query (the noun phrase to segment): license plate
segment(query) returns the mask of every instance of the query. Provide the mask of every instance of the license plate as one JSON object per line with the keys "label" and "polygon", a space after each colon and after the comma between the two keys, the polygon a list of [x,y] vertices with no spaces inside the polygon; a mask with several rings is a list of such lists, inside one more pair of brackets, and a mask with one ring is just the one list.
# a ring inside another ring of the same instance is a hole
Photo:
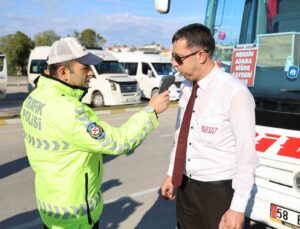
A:
{"label": "license plate", "polygon": [[125,102],[136,102],[136,99],[132,98],[129,98],[125,99]]}
{"label": "license plate", "polygon": [[270,216],[271,220],[276,221],[276,222],[289,227],[296,229],[300,229],[300,212],[297,212],[280,206],[273,204],[271,204],[270,209]]}

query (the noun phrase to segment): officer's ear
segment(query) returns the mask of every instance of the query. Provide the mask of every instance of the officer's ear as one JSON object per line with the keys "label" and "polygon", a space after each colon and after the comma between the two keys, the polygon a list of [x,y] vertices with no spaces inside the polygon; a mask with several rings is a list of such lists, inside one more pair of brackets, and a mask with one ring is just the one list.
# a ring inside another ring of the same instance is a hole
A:
{"label": "officer's ear", "polygon": [[67,67],[62,65],[57,69],[57,78],[63,81],[67,82],[69,77],[69,73]]}

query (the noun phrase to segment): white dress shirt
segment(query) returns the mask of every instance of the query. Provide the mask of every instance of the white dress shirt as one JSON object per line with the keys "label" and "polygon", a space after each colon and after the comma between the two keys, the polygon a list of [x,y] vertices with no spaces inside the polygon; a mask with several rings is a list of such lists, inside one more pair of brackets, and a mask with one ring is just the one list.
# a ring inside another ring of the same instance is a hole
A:
{"label": "white dress shirt", "polygon": [[[221,70],[216,65],[211,72],[198,82],[199,87],[197,93],[190,125],[186,155],[186,164],[184,173],[190,178],[201,181],[212,181],[232,179],[232,186],[234,190],[234,194],[230,209],[240,212],[244,212],[247,204],[254,181],[254,173],[258,163],[255,147],[255,103],[253,97],[245,85],[240,80]],[[175,155],[180,128],[185,110],[192,91],[192,82],[185,80],[183,84],[179,102],[179,108],[177,118],[175,136],[175,143],[170,158],[170,162],[168,171],[168,175],[172,177]]]}

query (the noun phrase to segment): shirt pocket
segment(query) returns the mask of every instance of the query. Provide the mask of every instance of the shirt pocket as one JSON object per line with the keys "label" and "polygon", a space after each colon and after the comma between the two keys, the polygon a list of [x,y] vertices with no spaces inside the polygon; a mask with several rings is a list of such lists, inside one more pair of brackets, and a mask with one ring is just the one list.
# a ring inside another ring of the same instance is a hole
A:
{"label": "shirt pocket", "polygon": [[219,143],[221,139],[222,132],[223,126],[223,121],[221,117],[212,117],[200,116],[200,120],[196,123],[198,124],[199,136],[198,136],[201,142],[202,143],[206,145],[213,146]]}

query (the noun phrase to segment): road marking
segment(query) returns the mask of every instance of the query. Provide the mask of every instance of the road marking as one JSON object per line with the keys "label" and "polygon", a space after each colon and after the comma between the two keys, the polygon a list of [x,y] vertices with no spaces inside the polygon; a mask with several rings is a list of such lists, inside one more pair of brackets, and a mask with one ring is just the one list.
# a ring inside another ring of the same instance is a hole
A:
{"label": "road marking", "polygon": [[23,131],[23,129],[15,129],[11,130],[2,130],[1,129],[0,134],[8,133],[17,132]]}
{"label": "road marking", "polygon": [[134,198],[135,198],[146,195],[151,193],[158,192],[158,191],[160,188],[160,186],[152,188],[149,189],[134,193],[127,195],[128,196],[119,197],[107,200],[108,201],[104,201],[104,204],[108,204],[113,202],[120,201],[129,197]]}
{"label": "road marking", "polygon": [[175,133],[170,133],[172,134],[168,134],[160,135],[160,137],[165,138],[163,137],[168,137],[172,136],[173,138],[174,134]]}

